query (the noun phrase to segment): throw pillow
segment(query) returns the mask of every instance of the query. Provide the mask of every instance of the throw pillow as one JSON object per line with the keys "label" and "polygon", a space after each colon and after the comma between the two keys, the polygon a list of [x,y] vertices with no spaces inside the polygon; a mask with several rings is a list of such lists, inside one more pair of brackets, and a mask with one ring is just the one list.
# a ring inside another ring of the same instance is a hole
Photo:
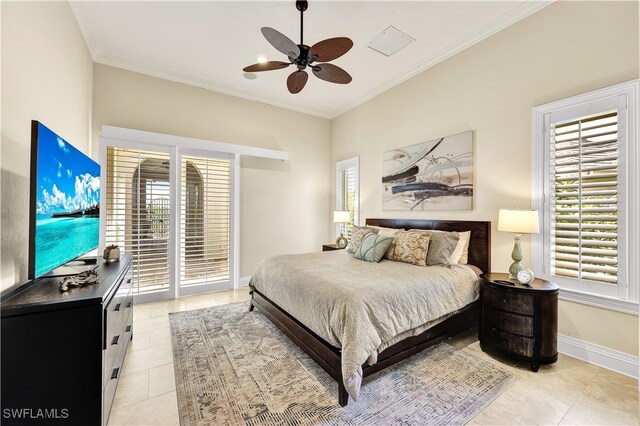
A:
{"label": "throw pillow", "polygon": [[[378,235],[380,235],[394,237],[397,233],[403,231],[400,229],[392,228],[374,227],[373,228],[378,230]],[[383,258],[388,259],[390,259],[391,254],[393,250],[395,243],[393,240],[389,248],[385,254]]]}
{"label": "throw pillow", "polygon": [[456,232],[438,232],[431,235],[426,261],[426,265],[444,265],[449,266],[451,263],[450,258],[461,236]]}
{"label": "throw pillow", "polygon": [[[450,265],[458,262],[453,262],[454,252],[458,246],[458,242],[462,238],[459,232],[454,232],[442,231],[438,229],[410,229],[410,231],[423,232],[432,236],[429,242],[429,251],[427,254],[427,266],[438,265]],[[449,258],[444,259],[446,253],[449,253]],[[467,244],[467,253],[470,247]],[[464,231],[470,233],[471,235],[471,231]],[[448,234],[450,237],[446,237]]]}
{"label": "throw pillow", "polygon": [[369,233],[364,238],[360,246],[353,254],[354,258],[374,263],[379,262],[388,249],[394,237],[382,236],[373,233]]}
{"label": "throw pillow", "polygon": [[419,266],[426,266],[426,261],[430,238],[428,234],[420,232],[400,231],[395,234],[395,238],[393,242],[393,247],[389,259],[395,261],[407,263]]}
{"label": "throw pillow", "polygon": [[363,240],[367,234],[372,233],[377,234],[378,230],[368,227],[353,226],[351,237],[348,247],[347,246],[346,251],[350,253],[354,253],[361,245]]}
{"label": "throw pillow", "polygon": [[458,263],[463,264],[467,264],[468,260],[468,252],[470,236],[470,231],[457,232],[461,236],[452,254],[449,262],[453,264]]}

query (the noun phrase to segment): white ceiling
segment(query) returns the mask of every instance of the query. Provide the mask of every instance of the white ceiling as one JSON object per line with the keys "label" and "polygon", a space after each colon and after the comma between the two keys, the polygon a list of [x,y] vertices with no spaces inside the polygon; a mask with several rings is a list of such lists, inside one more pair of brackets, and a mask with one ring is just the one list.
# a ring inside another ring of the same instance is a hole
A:
{"label": "white ceiling", "polygon": [[[295,8],[294,1],[142,1],[72,1],[71,5],[93,59],[97,62],[328,118],[333,118],[431,66],[533,13],[550,3],[530,0],[504,1],[311,1],[305,16],[304,43],[310,45],[327,38],[345,36],[353,39],[354,47],[345,55],[332,62],[352,74],[353,82],[347,85],[337,85],[320,80],[311,74],[307,85],[301,93],[294,95],[287,92],[286,79],[292,69],[258,73],[253,81],[244,77],[242,67],[255,63],[258,55],[273,60],[287,61],[284,55],[274,49],[261,34],[260,28],[268,25],[299,43],[299,13]],[[367,44],[391,24],[416,40],[389,58],[368,48]]]}

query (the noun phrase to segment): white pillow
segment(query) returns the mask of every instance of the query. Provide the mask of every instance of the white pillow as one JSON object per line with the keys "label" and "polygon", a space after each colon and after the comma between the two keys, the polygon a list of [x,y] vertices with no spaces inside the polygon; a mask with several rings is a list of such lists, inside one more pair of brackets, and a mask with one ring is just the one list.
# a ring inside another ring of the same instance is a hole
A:
{"label": "white pillow", "polygon": [[450,263],[455,264],[459,263],[462,264],[467,264],[468,260],[468,251],[470,236],[471,231],[458,232],[460,237],[456,246],[450,257]]}

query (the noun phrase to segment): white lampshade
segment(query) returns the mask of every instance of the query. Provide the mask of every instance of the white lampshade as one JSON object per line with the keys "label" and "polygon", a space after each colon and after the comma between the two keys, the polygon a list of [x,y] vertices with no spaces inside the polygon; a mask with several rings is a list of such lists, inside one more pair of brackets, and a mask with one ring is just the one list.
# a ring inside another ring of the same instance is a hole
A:
{"label": "white lampshade", "polygon": [[499,209],[498,226],[498,231],[530,234],[539,233],[538,210],[517,210]]}
{"label": "white lampshade", "polygon": [[348,211],[334,211],[334,223],[350,223],[351,221],[351,213]]}

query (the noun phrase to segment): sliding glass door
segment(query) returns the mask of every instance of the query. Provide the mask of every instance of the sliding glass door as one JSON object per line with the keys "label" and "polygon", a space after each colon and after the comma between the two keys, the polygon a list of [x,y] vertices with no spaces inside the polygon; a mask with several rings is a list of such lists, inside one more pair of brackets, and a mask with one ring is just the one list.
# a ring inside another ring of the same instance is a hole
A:
{"label": "sliding glass door", "polygon": [[193,152],[182,153],[178,148],[157,147],[143,150],[139,147],[121,146],[108,146],[106,150],[105,179],[106,183],[105,216],[103,222],[104,244],[116,244],[134,257],[133,274],[134,293],[138,300],[146,301],[233,287],[233,174],[234,156],[209,153],[204,155]]}

